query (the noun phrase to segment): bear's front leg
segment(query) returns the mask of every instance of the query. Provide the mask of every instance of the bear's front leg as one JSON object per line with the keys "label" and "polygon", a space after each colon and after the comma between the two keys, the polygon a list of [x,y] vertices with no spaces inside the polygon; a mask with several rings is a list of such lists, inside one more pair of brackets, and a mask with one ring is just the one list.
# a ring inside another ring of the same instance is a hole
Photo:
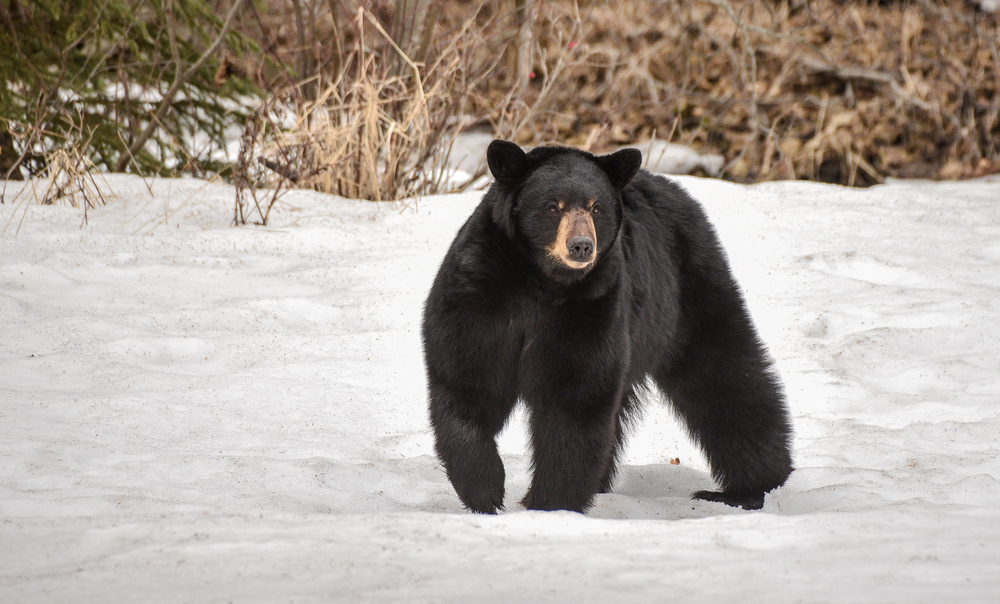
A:
{"label": "bear's front leg", "polygon": [[513,407],[514,399],[499,401],[471,391],[463,392],[432,384],[430,390],[430,416],[435,435],[435,449],[444,466],[449,479],[463,504],[473,512],[491,514],[503,509],[505,473],[502,461],[497,449],[495,438]]}
{"label": "bear's front leg", "polygon": [[601,487],[601,480],[606,474],[611,458],[615,434],[614,407],[581,409],[568,409],[543,405],[531,406],[531,438],[534,472],[530,489],[522,502],[528,509],[549,510],[569,510],[583,513],[592,505],[594,497]]}
{"label": "bear's front leg", "polygon": [[602,297],[590,298],[581,295],[549,308],[532,332],[533,338],[525,349],[519,365],[520,392],[530,415],[530,438],[534,471],[530,488],[522,503],[529,509],[587,511],[609,474],[617,435],[617,415],[621,407],[630,360],[630,351],[623,307],[617,288],[611,288]]}

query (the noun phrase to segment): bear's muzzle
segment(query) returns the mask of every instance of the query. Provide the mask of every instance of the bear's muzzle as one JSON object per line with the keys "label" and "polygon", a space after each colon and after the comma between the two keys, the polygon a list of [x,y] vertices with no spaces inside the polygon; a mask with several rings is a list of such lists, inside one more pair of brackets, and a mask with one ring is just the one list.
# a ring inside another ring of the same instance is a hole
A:
{"label": "bear's muzzle", "polygon": [[551,256],[570,268],[579,269],[585,268],[595,261],[597,248],[596,231],[591,213],[581,208],[573,208],[562,215],[555,240],[548,250]]}

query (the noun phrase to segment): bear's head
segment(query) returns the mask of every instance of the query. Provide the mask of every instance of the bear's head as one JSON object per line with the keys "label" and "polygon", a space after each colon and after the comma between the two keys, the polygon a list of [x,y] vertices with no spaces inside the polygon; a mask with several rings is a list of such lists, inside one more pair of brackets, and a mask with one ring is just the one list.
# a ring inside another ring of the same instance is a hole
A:
{"label": "bear's head", "polygon": [[494,139],[487,151],[488,166],[496,181],[494,188],[493,220],[507,236],[524,244],[534,261],[549,278],[562,283],[573,283],[587,275],[616,241],[622,220],[621,193],[639,170],[642,159],[638,149],[624,149],[608,155],[600,156],[564,147],[539,147],[527,153],[514,143]]}

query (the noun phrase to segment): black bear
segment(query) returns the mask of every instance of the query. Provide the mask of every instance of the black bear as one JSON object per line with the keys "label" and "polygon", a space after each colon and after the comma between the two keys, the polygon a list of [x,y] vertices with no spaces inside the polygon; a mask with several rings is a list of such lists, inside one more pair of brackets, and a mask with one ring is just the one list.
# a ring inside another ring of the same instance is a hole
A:
{"label": "black bear", "polygon": [[639,394],[649,376],[667,398],[705,454],[720,491],[695,492],[694,497],[751,509],[762,508],[765,493],[783,484],[791,471],[790,422],[781,386],[753,324],[718,239],[699,204],[676,183],[640,169],[641,152],[627,148],[603,157],[564,147],[541,147],[526,153],[514,143],[496,140],[488,148],[487,161],[495,182],[456,237],[440,267],[425,306],[422,333],[429,390],[429,409],[438,455],[462,503],[473,512],[492,513],[503,509],[505,472],[494,440],[520,399],[529,411],[533,477],[523,503],[528,509],[587,511],[597,493],[610,491],[627,428],[638,411]]}

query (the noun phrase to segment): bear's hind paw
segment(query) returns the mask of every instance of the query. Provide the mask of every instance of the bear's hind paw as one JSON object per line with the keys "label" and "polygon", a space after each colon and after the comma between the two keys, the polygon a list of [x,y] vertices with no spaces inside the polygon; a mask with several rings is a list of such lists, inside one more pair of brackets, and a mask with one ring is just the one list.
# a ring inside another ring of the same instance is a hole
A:
{"label": "bear's hind paw", "polygon": [[763,508],[765,495],[763,492],[750,494],[742,494],[702,490],[693,494],[691,498],[701,500],[724,503],[733,507],[738,507],[748,510],[757,510]]}

